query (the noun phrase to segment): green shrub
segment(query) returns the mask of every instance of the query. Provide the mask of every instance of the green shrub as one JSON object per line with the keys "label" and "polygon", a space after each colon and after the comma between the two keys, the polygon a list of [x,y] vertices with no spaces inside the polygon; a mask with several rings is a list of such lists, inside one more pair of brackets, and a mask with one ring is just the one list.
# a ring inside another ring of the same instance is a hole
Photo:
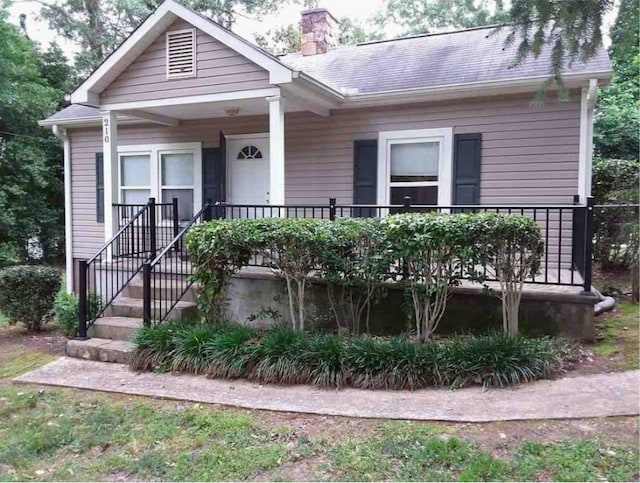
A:
{"label": "green shrub", "polygon": [[480,264],[491,264],[501,284],[505,330],[515,334],[522,282],[538,268],[543,247],[537,223],[527,217],[484,213],[476,214],[413,214],[391,215],[382,219],[328,220],[267,218],[252,220],[218,220],[192,229],[187,237],[187,246],[192,258],[194,273],[193,279],[201,285],[201,309],[212,321],[224,317],[220,309],[225,300],[227,287],[233,274],[248,263],[252,256],[286,281],[289,310],[288,318],[294,330],[305,331],[308,277],[313,274],[323,276],[327,281],[330,306],[339,327],[346,327],[357,334],[363,321],[367,331],[370,307],[384,292],[382,281],[401,278],[407,289],[411,318],[415,323],[418,338],[424,341],[431,337],[444,313],[451,286],[457,285],[463,277],[482,282],[482,272],[476,269]]}
{"label": "green shrub", "polygon": [[194,226],[186,236],[186,246],[191,259],[193,270],[192,280],[198,283],[199,291],[198,303],[200,312],[211,321],[224,319],[227,289],[232,275],[248,263],[252,256],[258,248],[260,234],[254,220],[217,220]]}
{"label": "green shrub", "polygon": [[[60,290],[56,298],[54,305],[54,309],[55,319],[57,323],[62,329],[65,335],[70,338],[76,337],[78,333],[78,319],[79,321],[78,308],[79,304],[78,295],[74,293],[68,293],[64,290]],[[100,312],[102,308],[102,302],[99,294],[91,293],[88,298],[87,315],[91,319],[95,318]]]}
{"label": "green shrub", "polygon": [[433,386],[461,387],[472,384],[481,384],[486,387],[512,385],[548,377],[559,367],[562,360],[562,348],[552,339],[532,339],[500,333],[419,343],[405,336],[390,338],[355,337],[343,340],[327,333],[303,333],[284,326],[258,331],[244,326],[229,324],[208,325],[202,324],[181,325],[173,323],[142,329],[134,339],[137,349],[132,365],[134,369],[155,370],[173,369],[177,371],[206,374],[211,377],[246,378],[263,383],[288,384],[311,384],[322,387],[338,387],[349,386],[368,389],[418,389]]}
{"label": "green shrub", "polygon": [[321,275],[327,282],[327,293],[330,307],[339,328],[346,328],[354,334],[360,334],[362,324],[367,334],[370,332],[369,322],[371,307],[384,296],[385,290],[382,284],[388,277],[391,265],[394,261],[392,251],[387,249],[386,236],[379,218],[368,218],[364,219],[339,219],[329,225],[330,243],[326,244],[320,254]]}
{"label": "green shrub", "polygon": [[29,265],[24,265],[7,268],[0,271],[0,308],[11,324],[21,323],[29,330],[40,331],[42,323],[47,322],[51,315],[55,298],[61,286],[61,273],[52,267]]}

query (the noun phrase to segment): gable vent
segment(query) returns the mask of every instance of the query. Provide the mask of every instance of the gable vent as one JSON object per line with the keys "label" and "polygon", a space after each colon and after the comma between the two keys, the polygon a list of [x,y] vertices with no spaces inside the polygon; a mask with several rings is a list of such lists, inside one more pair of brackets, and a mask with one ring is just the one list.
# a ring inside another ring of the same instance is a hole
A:
{"label": "gable vent", "polygon": [[167,68],[167,78],[173,78],[192,77],[196,75],[196,29],[187,29],[177,31],[167,32],[166,36]]}

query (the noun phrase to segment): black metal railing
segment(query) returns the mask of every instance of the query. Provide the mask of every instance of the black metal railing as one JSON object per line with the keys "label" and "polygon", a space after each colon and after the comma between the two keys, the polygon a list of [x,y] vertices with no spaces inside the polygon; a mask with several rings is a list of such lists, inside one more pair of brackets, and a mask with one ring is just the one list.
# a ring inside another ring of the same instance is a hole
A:
{"label": "black metal railing", "polygon": [[[538,223],[545,243],[544,254],[540,272],[531,278],[530,283],[573,286],[583,286],[586,293],[591,291],[592,252],[593,246],[593,202],[590,198],[586,204],[548,205],[460,205],[450,206],[412,205],[410,198],[406,197],[402,205],[338,205],[335,198],[330,198],[327,205],[254,205],[219,202],[216,206],[219,217],[228,219],[276,217],[299,218],[307,217],[331,220],[342,218],[367,217],[379,217],[394,213],[413,212],[467,213],[490,212],[501,214],[528,216]],[[490,267],[481,267],[485,274],[487,281],[495,281]],[[249,265],[254,266],[264,266],[263,261],[255,255]]]}
{"label": "black metal railing", "polygon": [[171,242],[164,247],[157,256],[144,262],[142,267],[143,279],[143,319],[145,326],[159,323],[165,320],[191,287],[193,283],[191,276],[193,274],[186,250],[184,240],[187,233],[192,226],[212,218],[212,212],[216,209],[212,204],[206,203],[202,209],[178,232]]}
{"label": "black metal railing", "polygon": [[[78,294],[79,300],[78,315],[79,321],[78,338],[86,338],[88,329],[104,312],[107,308],[141,269],[144,261],[155,258],[158,250],[162,249],[175,237],[162,234],[163,229],[175,234],[178,230],[177,219],[177,199],[169,204],[156,204],[153,197],[145,205],[114,205],[118,231],[89,260],[80,260],[78,268]],[[170,223],[158,223],[158,213],[170,213]],[[89,307],[97,303],[98,307]]]}

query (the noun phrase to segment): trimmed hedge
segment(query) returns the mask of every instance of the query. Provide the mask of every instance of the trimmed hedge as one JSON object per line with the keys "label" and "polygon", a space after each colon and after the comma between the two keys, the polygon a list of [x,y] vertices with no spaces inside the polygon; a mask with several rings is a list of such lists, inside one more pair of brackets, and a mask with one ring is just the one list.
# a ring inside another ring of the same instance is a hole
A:
{"label": "trimmed hedge", "polygon": [[0,271],[0,308],[11,324],[21,323],[29,330],[39,331],[43,323],[49,321],[54,305],[54,301],[61,285],[61,272],[52,267],[31,265],[20,265],[7,268]]}
{"label": "trimmed hedge", "polygon": [[194,271],[193,280],[199,283],[201,294],[201,311],[211,321],[223,319],[227,288],[234,273],[248,264],[253,255],[286,282],[289,305],[288,318],[293,328],[304,331],[306,318],[305,293],[309,274],[323,277],[327,282],[331,310],[339,325],[358,333],[362,324],[368,329],[368,316],[372,304],[382,297],[381,281],[398,280],[405,286],[408,297],[408,316],[414,325],[419,339],[426,340],[435,332],[445,310],[451,287],[459,284],[462,277],[483,283],[485,270],[475,270],[479,266],[491,266],[500,285],[505,332],[516,333],[522,282],[538,269],[543,250],[542,238],[537,223],[529,217],[488,213],[460,214],[426,213],[408,213],[372,219],[344,219],[333,221],[304,218],[265,218],[253,220],[219,220],[193,227],[188,234],[186,243]]}
{"label": "trimmed hedge", "polygon": [[[69,339],[78,336],[79,304],[78,295],[61,290],[58,294],[55,300],[54,309],[55,319],[57,323],[62,329],[64,333]],[[90,293],[88,298],[87,315],[91,319],[97,316],[102,308],[102,302],[100,296],[94,293]]]}
{"label": "trimmed hedge", "polygon": [[418,389],[433,386],[461,387],[477,383],[485,387],[508,386],[548,377],[561,365],[562,355],[554,340],[549,338],[535,339],[498,333],[420,343],[403,336],[391,338],[358,337],[342,339],[328,333],[304,333],[282,326],[263,331],[236,324],[188,324],[181,322],[164,324],[140,330],[133,343],[138,347],[131,366],[137,370],[188,372],[223,378],[244,378],[262,383],[303,384],[337,388],[345,386],[368,389]]}

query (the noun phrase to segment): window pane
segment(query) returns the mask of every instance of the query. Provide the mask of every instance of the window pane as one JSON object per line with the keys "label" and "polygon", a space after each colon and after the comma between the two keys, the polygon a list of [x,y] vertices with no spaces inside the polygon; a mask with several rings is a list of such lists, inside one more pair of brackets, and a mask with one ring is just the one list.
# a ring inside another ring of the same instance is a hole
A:
{"label": "window pane", "polygon": [[122,191],[122,198],[124,204],[137,204],[142,205],[147,203],[150,196],[150,190],[139,189],[127,189]]}
{"label": "window pane", "polygon": [[161,175],[162,185],[181,186],[193,186],[193,153],[180,153],[178,154],[161,154],[162,164],[162,173]]}
{"label": "window pane", "polygon": [[423,187],[391,187],[391,204],[396,205],[402,205],[404,202],[404,197],[408,195],[411,199],[411,204],[416,205],[437,205],[438,199],[438,186],[427,186]]}
{"label": "window pane", "polygon": [[162,189],[162,203],[170,203],[174,197],[178,199],[178,216],[180,221],[189,221],[193,216],[193,189]]}
{"label": "window pane", "polygon": [[439,142],[422,142],[418,143],[392,144],[390,149],[391,163],[391,182],[424,181],[436,181],[438,176],[439,154]]}
{"label": "window pane", "polygon": [[148,186],[150,183],[150,155],[126,155],[121,157],[121,186]]}

